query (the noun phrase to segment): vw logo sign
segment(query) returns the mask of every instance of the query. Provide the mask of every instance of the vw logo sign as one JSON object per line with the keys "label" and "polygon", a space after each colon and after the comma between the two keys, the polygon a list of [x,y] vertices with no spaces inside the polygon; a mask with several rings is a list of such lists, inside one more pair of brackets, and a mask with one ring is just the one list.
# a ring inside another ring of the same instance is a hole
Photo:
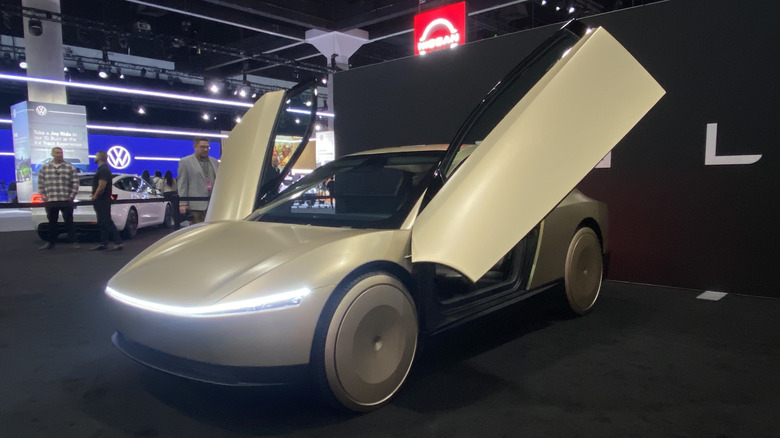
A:
{"label": "vw logo sign", "polygon": [[41,116],[45,116],[47,113],[47,109],[45,106],[41,105],[38,105],[35,110],[37,114]]}
{"label": "vw logo sign", "polygon": [[123,169],[129,166],[131,159],[129,151],[125,148],[118,145],[116,145],[107,150],[107,156],[108,164],[112,167],[118,169]]}

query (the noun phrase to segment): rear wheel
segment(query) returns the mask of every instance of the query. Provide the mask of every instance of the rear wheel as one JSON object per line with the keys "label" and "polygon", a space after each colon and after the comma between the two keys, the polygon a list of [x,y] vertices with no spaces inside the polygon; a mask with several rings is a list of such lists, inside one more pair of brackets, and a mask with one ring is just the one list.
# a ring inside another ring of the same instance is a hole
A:
{"label": "rear wheel", "polygon": [[128,214],[126,222],[125,227],[122,231],[122,236],[126,239],[131,239],[137,235],[138,223],[138,216],[135,208],[129,208]]}
{"label": "rear wheel", "polygon": [[385,272],[373,272],[357,278],[334,292],[324,310],[316,331],[312,354],[312,362],[317,383],[325,400],[333,405],[357,412],[367,412],[378,408],[387,403],[398,391],[406,379],[416,353],[418,334],[417,310],[413,299],[399,279]]}
{"label": "rear wheel", "polygon": [[570,242],[565,263],[564,283],[566,296],[570,309],[578,315],[582,315],[590,311],[595,304],[599,294],[603,275],[603,263],[601,243],[596,233],[590,228],[585,227],[578,230]]}

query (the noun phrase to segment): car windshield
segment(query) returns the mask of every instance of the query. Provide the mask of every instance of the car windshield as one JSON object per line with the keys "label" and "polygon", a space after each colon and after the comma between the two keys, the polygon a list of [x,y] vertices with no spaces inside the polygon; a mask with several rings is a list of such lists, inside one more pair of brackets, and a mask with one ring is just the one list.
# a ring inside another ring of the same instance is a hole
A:
{"label": "car windshield", "polygon": [[290,185],[270,203],[255,211],[247,220],[339,227],[392,229],[400,226],[426,186],[426,182],[432,175],[434,167],[439,161],[444,151],[426,151],[411,153],[354,155],[338,159],[315,170]]}

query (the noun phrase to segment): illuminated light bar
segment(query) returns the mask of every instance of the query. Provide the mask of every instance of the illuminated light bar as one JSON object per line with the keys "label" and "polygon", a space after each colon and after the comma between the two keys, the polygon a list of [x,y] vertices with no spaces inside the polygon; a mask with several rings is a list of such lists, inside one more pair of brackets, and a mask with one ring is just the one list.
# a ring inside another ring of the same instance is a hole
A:
{"label": "illuminated light bar", "polygon": [[113,86],[90,83],[70,82],[66,81],[35,77],[15,75],[0,73],[0,79],[4,79],[12,81],[38,83],[101,91],[107,91],[126,94],[165,98],[175,100],[179,100],[247,108],[251,108],[254,104],[246,102],[218,99],[148,90]]}
{"label": "illuminated light bar", "polygon": [[186,317],[216,317],[250,313],[298,306],[304,297],[309,294],[310,290],[306,288],[252,299],[226,303],[217,303],[212,305],[187,307],[170,305],[140,299],[126,295],[107,286],[104,292],[114,299],[128,305],[153,312]]}
{"label": "illuminated light bar", "polygon": [[180,161],[180,158],[159,157],[151,157],[139,156],[135,156],[134,159],[139,160],[143,160],[164,161]]}
{"label": "illuminated light bar", "polygon": [[[309,110],[297,109],[293,108],[289,108],[288,107],[287,112],[302,114],[306,114],[307,115],[311,113],[311,111]],[[327,112],[319,111],[315,113],[317,114],[316,115],[325,117],[329,117],[334,118],[335,114],[331,112]]]}
{"label": "illuminated light bar", "polygon": [[190,136],[194,137],[198,136],[220,138],[228,138],[227,134],[216,133],[212,132],[186,131],[151,128],[141,128],[120,126],[102,125],[88,124],[85,126],[89,129],[100,130],[107,130],[131,132],[148,133],[174,135]]}
{"label": "illuminated light bar", "polygon": [[16,155],[12,152],[0,152],[0,156],[13,156]]}
{"label": "illuminated light bar", "polygon": [[[146,133],[187,136],[192,137],[197,137],[228,138],[227,134],[211,132],[174,130],[154,128],[143,128],[124,126],[117,126],[93,124],[87,124],[86,127],[93,130],[105,130],[131,132]],[[12,119],[0,119],[0,123],[12,124]]]}

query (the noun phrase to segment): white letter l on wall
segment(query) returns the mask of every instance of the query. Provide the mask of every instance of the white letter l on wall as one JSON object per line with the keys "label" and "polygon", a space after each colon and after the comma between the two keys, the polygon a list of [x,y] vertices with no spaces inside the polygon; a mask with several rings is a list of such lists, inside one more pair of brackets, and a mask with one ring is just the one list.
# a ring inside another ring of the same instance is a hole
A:
{"label": "white letter l on wall", "polygon": [[717,123],[709,123],[707,126],[705,146],[705,165],[746,165],[755,163],[761,159],[762,155],[742,155],[718,156],[716,151],[717,133]]}

